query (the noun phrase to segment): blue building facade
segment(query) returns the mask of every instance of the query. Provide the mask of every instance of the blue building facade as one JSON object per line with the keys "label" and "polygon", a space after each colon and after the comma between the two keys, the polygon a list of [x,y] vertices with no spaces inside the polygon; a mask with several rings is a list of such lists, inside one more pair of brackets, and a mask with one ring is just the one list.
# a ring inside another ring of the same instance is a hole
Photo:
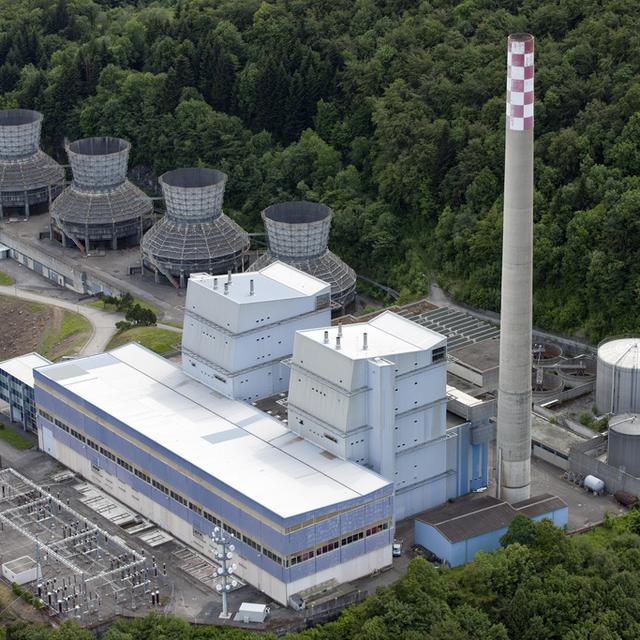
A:
{"label": "blue building facade", "polygon": [[76,395],[50,377],[35,370],[35,398],[38,408],[37,423],[41,448],[147,517],[204,553],[210,553],[209,536],[215,526],[220,526],[233,537],[244,572],[239,575],[284,604],[292,594],[333,577],[339,582],[369,573],[388,564],[393,533],[393,487],[390,483],[377,490],[354,499],[290,517],[281,517],[183,458]]}
{"label": "blue building facade", "polygon": [[434,554],[438,559],[452,567],[471,562],[479,551],[490,552],[500,547],[500,539],[506,533],[511,522],[520,513],[536,521],[550,519],[557,527],[566,528],[568,521],[568,507],[560,498],[546,494],[511,505],[492,497],[484,497],[474,500],[468,500],[446,505],[419,515],[415,521],[415,542]]}
{"label": "blue building facade", "polygon": [[36,416],[36,409],[34,395],[34,387],[32,373],[33,367],[51,364],[49,360],[36,353],[31,353],[0,363],[0,399],[9,404],[10,420],[22,424],[25,430],[35,432],[37,431]]}

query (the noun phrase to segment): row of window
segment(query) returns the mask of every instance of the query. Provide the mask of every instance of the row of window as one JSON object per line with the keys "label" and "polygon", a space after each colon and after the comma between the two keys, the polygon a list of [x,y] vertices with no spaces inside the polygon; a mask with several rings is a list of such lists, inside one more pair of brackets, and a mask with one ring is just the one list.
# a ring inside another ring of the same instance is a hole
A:
{"label": "row of window", "polygon": [[329,542],[315,549],[311,549],[301,553],[295,554],[284,560],[277,554],[218,518],[204,509],[132,465],[128,462],[79,433],[60,420],[52,416],[44,410],[39,408],[40,415],[74,437],[154,487],[215,525],[220,527],[232,536],[278,564],[287,567],[295,565],[338,548],[382,531],[388,529],[390,523],[384,522],[370,528],[353,533],[346,537]]}
{"label": "row of window", "polygon": [[229,534],[265,555],[279,564],[283,565],[283,559],[275,553],[263,547],[258,543],[215,516],[171,489],[105,448],[101,447],[44,410],[39,408],[40,415],[63,430],[109,459],[154,487],[215,525],[220,527]]}
{"label": "row of window", "polygon": [[342,538],[335,539],[320,546],[315,549],[309,549],[303,552],[290,557],[289,562],[289,567],[311,559],[315,556],[319,556],[335,550],[339,548],[353,543],[386,530],[389,528],[389,522],[382,522],[372,527],[354,532]]}

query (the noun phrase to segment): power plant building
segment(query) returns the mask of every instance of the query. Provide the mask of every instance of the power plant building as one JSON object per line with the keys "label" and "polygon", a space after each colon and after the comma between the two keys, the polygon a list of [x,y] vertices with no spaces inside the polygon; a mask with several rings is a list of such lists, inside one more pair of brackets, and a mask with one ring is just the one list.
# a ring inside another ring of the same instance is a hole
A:
{"label": "power plant building", "polygon": [[162,276],[176,287],[184,288],[191,273],[223,274],[241,269],[244,265],[249,247],[249,235],[236,223],[222,212],[223,200],[227,175],[220,171],[203,168],[183,168],[167,172],[159,178],[166,206],[166,215],[145,234],[142,244],[142,253],[144,265],[154,272],[157,282]]}
{"label": "power plant building", "polygon": [[32,211],[32,207],[47,204],[48,208],[64,187],[64,169],[49,156],[40,149],[40,140],[42,116],[39,112],[23,109],[0,110],[0,220],[8,215],[10,209],[21,208],[26,218]]}
{"label": "power plant building", "polygon": [[477,430],[471,438],[472,427],[487,426],[490,414],[485,411],[486,404],[458,391],[459,408],[475,412],[474,405],[481,405],[483,413],[455,423],[455,429],[447,431],[447,405],[454,389],[447,390],[446,337],[391,312],[386,312],[365,323],[299,331],[295,337],[288,405],[289,427],[303,437],[317,443],[331,453],[372,469],[395,484],[395,518],[401,519],[437,505],[452,497],[487,484],[487,443],[491,435],[489,428]]}
{"label": "power plant building", "polygon": [[93,247],[116,249],[138,245],[141,239],[144,227],[149,227],[152,203],[149,197],[127,179],[127,169],[130,144],[123,139],[110,137],[92,137],[71,142],[66,148],[73,175],[72,182],[54,203],[51,211],[53,235],[58,237],[64,246],[77,246],[82,252],[90,252]]}
{"label": "power plant building", "polygon": [[0,399],[8,404],[10,417],[12,421],[22,424],[25,430],[36,432],[36,409],[34,397],[34,383],[33,372],[35,368],[51,364],[51,361],[37,353],[32,352],[18,357],[12,358],[0,363]]}
{"label": "power plant building", "polygon": [[274,262],[258,272],[242,273],[221,277],[204,274],[192,274],[188,282],[182,345],[182,360],[184,372],[228,397],[248,401],[253,401],[286,391],[289,385],[289,369],[281,362],[292,355],[295,331],[330,324],[330,285],[281,262]]}
{"label": "power plant building", "polygon": [[239,560],[236,574],[284,605],[300,591],[356,579],[390,565],[394,527],[393,510],[393,485],[370,470],[334,455],[291,432],[281,423],[247,403],[227,399],[189,377],[171,363],[134,343],[110,352],[46,366],[34,371],[39,443],[41,449],[205,555],[211,555],[210,534],[217,525],[234,538]]}
{"label": "power plant building", "polygon": [[266,208],[261,214],[267,233],[269,250],[252,265],[252,270],[258,270],[276,260],[285,262],[330,284],[332,304],[336,312],[342,312],[355,299],[356,287],[356,274],[349,266],[328,249],[328,243],[332,214],[332,210],[324,204],[304,201],[279,203]]}

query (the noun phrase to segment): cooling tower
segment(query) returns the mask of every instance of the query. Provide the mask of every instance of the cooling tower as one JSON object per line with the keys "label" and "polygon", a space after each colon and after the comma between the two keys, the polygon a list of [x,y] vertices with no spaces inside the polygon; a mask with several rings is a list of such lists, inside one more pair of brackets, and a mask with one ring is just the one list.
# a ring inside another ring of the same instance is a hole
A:
{"label": "cooling tower", "polygon": [[197,272],[219,274],[242,267],[249,244],[248,234],[236,223],[223,213],[222,208],[225,185],[227,176],[220,171],[203,168],[184,168],[167,172],[159,178],[166,206],[166,215],[145,234],[142,244],[143,261],[156,275],[156,280],[162,274],[175,286],[184,287],[190,274]]}
{"label": "cooling tower", "polygon": [[279,203],[266,208],[262,213],[268,239],[268,251],[257,259],[250,269],[257,271],[276,260],[285,262],[330,284],[333,310],[340,312],[355,299],[356,274],[349,266],[328,249],[328,243],[332,212],[330,208],[323,204],[303,201]]}
{"label": "cooling tower", "polygon": [[515,34],[508,37],[507,111],[506,123],[503,234],[500,349],[497,421],[497,445],[500,497],[510,502],[516,502],[530,497],[531,418],[532,388],[531,384],[533,209],[533,124],[534,80],[534,38],[528,34]]}
{"label": "cooling tower", "polygon": [[53,232],[60,235],[64,246],[71,241],[84,252],[96,247],[116,249],[139,244],[143,228],[149,225],[153,202],[126,178],[130,144],[125,140],[109,137],[95,137],[74,141],[66,147],[73,175],[73,181],[54,203],[51,211]]}
{"label": "cooling tower", "polygon": [[42,116],[39,112],[23,109],[0,110],[0,219],[9,212],[4,210],[16,207],[21,208],[28,218],[32,207],[45,203],[49,205],[62,190],[64,185],[64,169],[39,148]]}

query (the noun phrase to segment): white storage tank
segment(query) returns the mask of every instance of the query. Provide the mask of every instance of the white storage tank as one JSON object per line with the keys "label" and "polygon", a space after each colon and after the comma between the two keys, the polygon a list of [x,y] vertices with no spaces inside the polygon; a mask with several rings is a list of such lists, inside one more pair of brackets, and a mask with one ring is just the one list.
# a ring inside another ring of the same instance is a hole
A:
{"label": "white storage tank", "polygon": [[626,337],[609,341],[601,344],[598,349],[596,392],[596,403],[599,414],[612,413],[616,414],[627,413],[640,413],[640,337]]}
{"label": "white storage tank", "polygon": [[609,422],[608,435],[608,465],[621,469],[634,476],[640,476],[640,416],[633,414],[624,414],[619,416],[612,417]]}
{"label": "white storage tank", "polygon": [[592,475],[587,475],[584,481],[584,486],[587,490],[591,491],[595,494],[599,495],[603,493],[605,489],[605,484],[603,480]]}

